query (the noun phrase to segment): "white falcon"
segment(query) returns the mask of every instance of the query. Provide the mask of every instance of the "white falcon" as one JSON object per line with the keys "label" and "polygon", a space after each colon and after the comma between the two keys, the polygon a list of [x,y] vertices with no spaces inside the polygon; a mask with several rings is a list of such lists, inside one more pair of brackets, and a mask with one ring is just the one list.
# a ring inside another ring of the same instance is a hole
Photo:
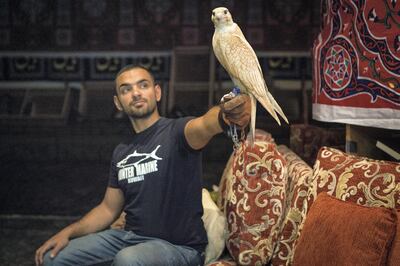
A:
{"label": "white falcon", "polygon": [[281,124],[277,114],[278,113],[288,124],[288,120],[280,107],[268,90],[257,56],[251,46],[245,38],[241,30],[237,24],[233,22],[232,16],[227,8],[223,7],[217,7],[212,12],[211,20],[214,23],[215,29],[212,42],[214,53],[221,64],[227,71],[235,85],[239,87],[242,92],[249,94],[251,101],[251,120],[250,135],[253,143],[255,131],[256,111],[257,99],[261,104],[279,124]]}

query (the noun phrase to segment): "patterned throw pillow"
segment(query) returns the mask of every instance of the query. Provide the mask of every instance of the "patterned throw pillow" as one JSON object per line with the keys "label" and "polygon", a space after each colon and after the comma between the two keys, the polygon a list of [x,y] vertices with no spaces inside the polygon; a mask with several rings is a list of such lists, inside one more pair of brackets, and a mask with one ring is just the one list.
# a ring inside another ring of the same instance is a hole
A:
{"label": "patterned throw pillow", "polygon": [[228,174],[221,183],[221,197],[223,198],[221,206],[224,209],[228,224],[228,237],[226,245],[231,255],[238,265],[265,265],[270,259],[276,246],[285,210],[285,204],[287,185],[286,162],[277,150],[276,146],[266,134],[259,130],[253,147],[247,142],[235,151],[231,163],[231,168],[226,170]]}
{"label": "patterned throw pillow", "polygon": [[288,265],[293,256],[293,248],[295,240],[298,238],[299,232],[299,227],[304,219],[305,219],[308,207],[307,202],[307,196],[310,182],[313,175],[313,171],[311,167],[292,151],[287,146],[281,145],[277,147],[279,151],[283,156],[287,163],[288,179],[289,183],[287,197],[287,210],[283,224],[279,241],[271,262],[272,265]]}
{"label": "patterned throw pillow", "polygon": [[[226,202],[227,204],[227,199],[231,197],[231,191],[233,178],[233,169],[232,165],[234,157],[234,152],[233,152],[230,157],[224,169],[219,185],[219,196],[217,200],[217,206],[223,211],[225,210]],[[263,130],[257,129],[255,131],[255,139],[259,141],[263,141],[268,142],[275,143],[273,138],[272,138],[271,134]]]}
{"label": "patterned throw pillow", "polygon": [[392,208],[400,209],[400,163],[376,160],[371,159],[354,155],[347,154],[339,150],[327,147],[322,147],[319,152],[317,159],[314,165],[314,175],[311,186],[310,203],[315,200],[316,196],[321,192],[327,192],[339,199],[355,202],[361,205]]}

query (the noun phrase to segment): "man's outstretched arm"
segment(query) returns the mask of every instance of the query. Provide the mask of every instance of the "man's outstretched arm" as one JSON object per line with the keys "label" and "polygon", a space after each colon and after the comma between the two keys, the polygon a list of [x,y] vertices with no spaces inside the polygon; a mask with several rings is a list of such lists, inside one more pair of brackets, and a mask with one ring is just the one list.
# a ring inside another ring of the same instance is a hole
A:
{"label": "man's outstretched arm", "polygon": [[[214,135],[222,132],[221,123],[231,124],[235,124],[242,128],[247,126],[250,120],[251,105],[249,96],[241,94],[218,106],[213,107],[204,115],[191,120],[186,124],[184,133],[188,144],[194,149],[201,149],[207,144]],[[223,121],[219,121],[218,116],[221,111]]]}
{"label": "man's outstretched arm", "polygon": [[73,238],[82,236],[105,229],[120,215],[124,202],[123,192],[120,189],[108,187],[105,194],[104,198],[100,204],[94,208],[78,221],[66,227],[48,240],[36,251],[35,258],[36,265],[41,265],[43,262],[43,256],[47,251],[52,249],[51,253],[51,257],[55,257],[61,249],[68,245],[70,239]]}

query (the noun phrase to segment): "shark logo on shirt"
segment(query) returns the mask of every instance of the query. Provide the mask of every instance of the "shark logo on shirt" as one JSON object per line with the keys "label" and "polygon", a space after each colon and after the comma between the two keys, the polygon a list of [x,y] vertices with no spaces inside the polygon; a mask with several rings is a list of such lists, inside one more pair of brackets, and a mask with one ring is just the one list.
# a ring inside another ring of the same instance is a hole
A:
{"label": "shark logo on shirt", "polygon": [[137,150],[127,156],[116,164],[117,167],[121,169],[118,170],[118,180],[121,181],[127,179],[128,183],[143,181],[146,174],[158,171],[158,161],[163,159],[156,155],[156,153],[161,146],[162,145],[158,145],[152,152],[148,153],[138,153]]}

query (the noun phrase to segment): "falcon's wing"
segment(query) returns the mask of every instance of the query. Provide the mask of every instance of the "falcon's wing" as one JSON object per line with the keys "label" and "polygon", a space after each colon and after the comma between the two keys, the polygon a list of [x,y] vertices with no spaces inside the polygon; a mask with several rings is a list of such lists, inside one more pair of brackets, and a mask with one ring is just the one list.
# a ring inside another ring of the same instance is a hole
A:
{"label": "falcon's wing", "polygon": [[265,83],[260,65],[256,55],[254,51],[244,37],[243,37],[238,34],[223,34],[223,36],[214,36],[213,41],[214,52],[217,58],[232,78],[239,80],[256,98],[266,96],[266,88]]}
{"label": "falcon's wing", "polygon": [[213,41],[213,45],[214,53],[219,61],[227,71],[231,77],[240,81],[247,91],[255,96],[260,102],[277,121],[280,124],[279,120],[275,113],[274,109],[282,116],[287,123],[289,123],[281,108],[270,93],[265,82],[261,68],[257,57],[254,51],[241,32],[240,28],[237,28],[236,33],[227,34],[227,33],[214,34]]}

